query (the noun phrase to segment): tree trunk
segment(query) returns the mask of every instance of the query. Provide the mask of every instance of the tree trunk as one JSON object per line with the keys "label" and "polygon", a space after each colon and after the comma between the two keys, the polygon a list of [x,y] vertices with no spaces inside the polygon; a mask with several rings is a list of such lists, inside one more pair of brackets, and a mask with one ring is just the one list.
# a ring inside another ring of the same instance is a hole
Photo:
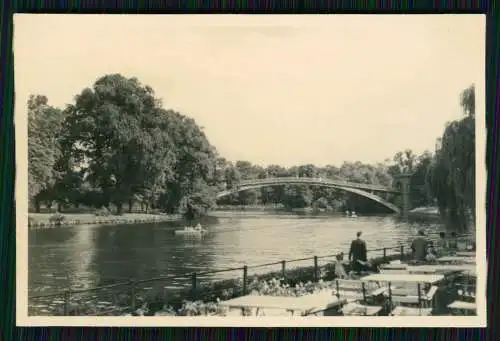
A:
{"label": "tree trunk", "polygon": [[35,200],[34,204],[36,213],[40,213],[41,208],[41,204],[39,200]]}
{"label": "tree trunk", "polygon": [[52,206],[52,201],[46,201],[46,206],[50,214],[51,213],[53,212],[51,210]]}
{"label": "tree trunk", "polygon": [[129,206],[129,208],[128,212],[131,213],[132,213],[133,201],[134,200],[130,199],[128,204]]}
{"label": "tree trunk", "polygon": [[149,203],[146,203],[145,206],[145,213],[148,214],[149,212]]}
{"label": "tree trunk", "polygon": [[144,212],[144,203],[142,202],[140,203],[141,207],[141,212]]}
{"label": "tree trunk", "polygon": [[117,215],[122,215],[123,213],[123,204],[122,202],[118,202],[115,204],[117,208]]}

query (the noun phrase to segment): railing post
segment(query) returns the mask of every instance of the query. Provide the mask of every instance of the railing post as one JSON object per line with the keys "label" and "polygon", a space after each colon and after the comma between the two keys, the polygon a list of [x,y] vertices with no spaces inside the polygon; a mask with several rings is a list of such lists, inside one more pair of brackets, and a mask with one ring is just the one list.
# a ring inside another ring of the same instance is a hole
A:
{"label": "railing post", "polygon": [[284,259],[281,263],[282,267],[282,276],[285,281],[286,275],[286,262]]}
{"label": "railing post", "polygon": [[317,281],[319,280],[318,267],[318,257],[316,256],[314,256],[314,280]]}
{"label": "railing post", "polygon": [[68,316],[69,315],[69,311],[70,295],[70,291],[68,290],[64,292],[64,316]]}
{"label": "railing post", "polygon": [[366,291],[365,282],[362,282],[362,289],[363,297],[363,301],[366,305]]}
{"label": "railing post", "polygon": [[418,300],[419,310],[421,307],[421,284],[419,283],[417,283],[418,296]]}
{"label": "railing post", "polygon": [[131,282],[132,288],[131,307],[134,312],[136,308],[136,285],[135,281],[133,281]]}
{"label": "railing post", "polygon": [[388,288],[389,300],[390,308],[389,306],[390,312],[391,314],[392,312],[393,305],[392,300],[392,293],[391,282],[388,282]]}
{"label": "railing post", "polygon": [[196,290],[197,286],[197,275],[195,271],[194,274],[193,272],[191,277],[192,285],[192,289],[193,291]]}
{"label": "railing post", "polygon": [[384,246],[383,251],[383,262],[386,263],[387,261],[387,250]]}
{"label": "railing post", "polygon": [[401,245],[400,248],[400,255],[401,259],[399,260],[403,261],[404,259],[404,245]]}
{"label": "railing post", "polygon": [[247,283],[248,269],[246,264],[243,268],[243,295],[246,295],[247,293]]}

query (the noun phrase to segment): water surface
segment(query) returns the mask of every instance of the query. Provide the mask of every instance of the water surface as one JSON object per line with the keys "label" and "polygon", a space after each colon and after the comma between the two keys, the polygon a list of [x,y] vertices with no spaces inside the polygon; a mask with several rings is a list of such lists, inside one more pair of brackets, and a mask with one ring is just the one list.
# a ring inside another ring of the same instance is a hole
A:
{"label": "water surface", "polygon": [[[431,232],[440,232],[444,228],[439,222],[407,222],[392,216],[370,216],[354,218],[331,216],[234,212],[218,212],[213,214],[218,218],[204,225],[211,231],[207,236],[199,237],[174,235],[174,230],[180,228],[179,224],[171,223],[106,226],[81,226],[29,231],[29,291],[31,296],[70,288],[79,289],[132,280],[174,275],[182,275],[198,272],[250,265],[255,265],[277,261],[332,254],[342,251],[346,252],[357,231],[362,231],[369,250],[402,244],[408,246],[420,227]],[[241,273],[227,272],[209,276],[213,279],[241,277]],[[278,270],[280,265],[257,269],[250,269],[248,273]],[[287,264],[287,268],[298,266],[312,265],[312,260]],[[165,285],[176,286],[189,283],[189,279],[179,279]],[[379,252],[369,254],[369,257],[383,255]]]}

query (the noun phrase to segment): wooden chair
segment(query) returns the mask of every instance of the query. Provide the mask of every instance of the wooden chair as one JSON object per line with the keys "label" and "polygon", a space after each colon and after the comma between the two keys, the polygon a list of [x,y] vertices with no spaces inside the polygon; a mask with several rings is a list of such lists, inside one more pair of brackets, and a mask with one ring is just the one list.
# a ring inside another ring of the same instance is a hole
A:
{"label": "wooden chair", "polygon": [[340,299],[345,299],[350,302],[357,301],[361,301],[366,302],[366,299],[371,297],[378,296],[385,292],[386,288],[380,287],[374,283],[368,283],[358,280],[336,280],[334,294]]}
{"label": "wooden chair", "polygon": [[391,287],[390,296],[390,300],[393,305],[398,306],[410,306],[421,308],[431,308],[432,310],[435,295],[438,289],[438,286],[431,286],[428,290],[422,289],[418,292],[418,285],[417,288],[410,286],[408,287],[403,287],[392,289]]}

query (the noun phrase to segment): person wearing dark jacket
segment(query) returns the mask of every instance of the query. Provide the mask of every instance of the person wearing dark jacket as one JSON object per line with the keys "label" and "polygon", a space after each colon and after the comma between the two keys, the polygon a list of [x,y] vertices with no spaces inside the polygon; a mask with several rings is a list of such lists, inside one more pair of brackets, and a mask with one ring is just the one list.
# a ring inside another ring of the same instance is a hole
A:
{"label": "person wearing dark jacket", "polygon": [[429,241],[425,238],[425,233],[423,230],[419,230],[417,238],[415,238],[411,245],[413,256],[414,261],[418,262],[423,261],[425,261],[428,250]]}
{"label": "person wearing dark jacket", "polygon": [[362,233],[361,231],[356,233],[357,239],[353,240],[350,247],[349,256],[349,261],[352,261],[351,266],[352,270],[358,273],[362,271],[367,260],[367,251],[366,242],[360,238]]}

